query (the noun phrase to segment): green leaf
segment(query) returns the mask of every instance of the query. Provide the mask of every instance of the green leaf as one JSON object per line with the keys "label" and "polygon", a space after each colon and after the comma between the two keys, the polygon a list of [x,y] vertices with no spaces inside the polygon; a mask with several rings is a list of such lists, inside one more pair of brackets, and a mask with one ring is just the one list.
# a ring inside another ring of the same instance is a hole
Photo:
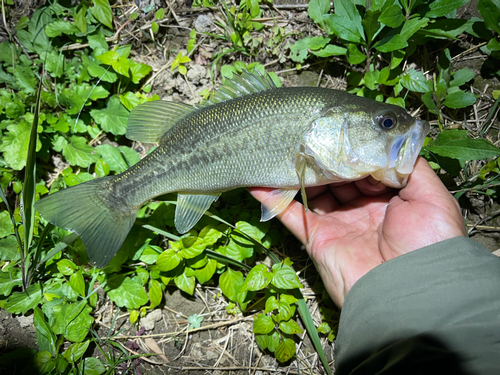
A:
{"label": "green leaf", "polygon": [[326,322],[322,322],[317,328],[317,330],[319,333],[328,334],[332,329],[328,323]]}
{"label": "green leaf", "polygon": [[309,54],[308,49],[308,41],[312,38],[310,37],[306,37],[306,38],[299,40],[293,44],[290,48],[290,58],[294,61],[299,63],[303,63],[307,58]]}
{"label": "green leaf", "polygon": [[151,72],[152,68],[151,66],[141,63],[134,62],[133,60],[129,60],[130,71],[132,76],[132,81],[133,83],[138,84],[142,78],[146,76]]}
{"label": "green leaf", "polygon": [[[14,228],[10,215],[8,211],[3,211],[1,212],[0,213],[0,238],[6,237],[11,235],[13,232]],[[0,259],[4,260],[8,260],[8,259],[1,257]]]}
{"label": "green leaf", "polygon": [[94,7],[90,8],[93,16],[100,22],[111,29],[113,29],[112,21],[113,17],[111,8],[108,0],[92,0]]}
{"label": "green leaf", "polygon": [[87,7],[84,5],[82,5],[79,11],[75,14],[74,15],[74,25],[79,29],[81,33],[86,33],[87,31],[86,15],[87,11]]}
{"label": "green leaf", "polygon": [[373,46],[380,52],[390,52],[403,49],[408,46],[407,39],[398,33],[393,34],[389,34]]}
{"label": "green leaf", "polygon": [[382,7],[382,12],[378,19],[379,22],[383,24],[392,28],[396,28],[400,26],[405,20],[401,7],[397,3],[391,5]]}
{"label": "green leaf", "polygon": [[143,286],[138,282],[133,280],[129,277],[124,277],[121,275],[112,274],[108,279],[108,295],[112,301],[113,301],[120,307],[125,307],[129,309],[136,309],[146,304],[149,300]]}
{"label": "green leaf", "polygon": [[94,357],[86,357],[83,361],[79,363],[79,372],[80,374],[91,375],[99,375],[103,374],[106,370],[106,369],[99,359]]}
{"label": "green leaf", "polygon": [[173,249],[168,249],[164,251],[163,251],[158,258],[156,262],[157,265],[159,270],[165,272],[172,270],[177,267],[180,263],[182,259],[178,253]]}
{"label": "green leaf", "polygon": [[330,15],[324,16],[324,18],[333,33],[342,39],[352,42],[356,43],[360,43],[362,38],[357,26],[354,22],[347,18],[334,14],[328,14]]}
{"label": "green leaf", "polygon": [[349,63],[354,65],[357,64],[362,63],[368,57],[362,53],[355,44],[350,44],[348,46],[347,55],[347,59]]}
{"label": "green leaf", "polygon": [[267,271],[267,266],[263,264],[259,264],[252,268],[252,269],[248,274],[239,292],[248,291],[256,291],[264,289],[272,280],[272,274]]}
{"label": "green leaf", "polygon": [[311,53],[317,56],[322,57],[339,56],[346,55],[347,51],[347,49],[343,47],[337,46],[332,44],[328,44],[323,48],[319,50],[311,51]]}
{"label": "green leaf", "polygon": [[11,313],[18,314],[24,314],[38,305],[41,301],[42,294],[40,284],[39,283],[30,285],[24,292],[15,292],[10,295],[7,299],[3,308],[7,311]]}
{"label": "green leaf", "polygon": [[125,146],[115,147],[108,144],[97,146],[97,150],[101,153],[102,158],[108,165],[110,170],[114,171],[118,173],[122,173],[140,160],[140,156],[136,151],[129,148]]}
{"label": "green leaf", "polygon": [[247,293],[240,291],[243,284],[244,280],[243,274],[239,271],[235,271],[228,267],[224,273],[222,273],[219,279],[219,285],[223,293],[230,301],[237,302],[239,294]]}
{"label": "green leaf", "polygon": [[90,114],[99,125],[101,125],[102,129],[115,135],[124,135],[126,131],[127,120],[129,115],[129,111],[121,104],[119,98],[115,95],[109,99],[108,103],[107,108],[99,110],[95,109],[91,110]]}
{"label": "green leaf", "polygon": [[0,272],[0,295],[7,296],[11,295],[12,288],[22,285],[22,279],[20,269],[16,269],[9,272]]}
{"label": "green leaf", "polygon": [[100,156],[97,150],[87,144],[87,140],[83,137],[73,136],[68,141],[65,137],[56,135],[54,139],[53,146],[54,150],[62,153],[65,158],[71,165],[86,168],[99,160]]}
{"label": "green leaf", "polygon": [[282,363],[283,363],[289,360],[295,356],[296,350],[295,344],[293,340],[286,338],[284,338],[278,345],[276,348],[275,352],[275,356],[278,361]]}
{"label": "green leaf", "polygon": [[149,298],[151,302],[150,309],[153,309],[160,304],[163,296],[163,292],[161,288],[160,283],[156,280],[150,280],[149,287],[149,293],[148,291]]}
{"label": "green leaf", "polygon": [[213,260],[214,259],[209,259],[205,266],[201,268],[195,270],[195,275],[197,279],[200,284],[204,284],[205,283],[211,279],[215,273],[217,269],[217,261]]}
{"label": "green leaf", "polygon": [[428,88],[427,82],[423,73],[414,69],[410,69],[400,80],[401,84],[406,88],[411,91],[424,93],[430,91],[429,86]]}
{"label": "green leaf", "polygon": [[214,244],[221,238],[223,234],[218,230],[212,226],[208,225],[201,230],[198,235],[198,238],[202,239],[203,243],[209,246]]}
{"label": "green leaf", "polygon": [[70,363],[76,363],[81,358],[88,348],[90,343],[90,340],[86,340],[88,341],[74,343],[63,353],[63,357]]}
{"label": "green leaf", "polygon": [[378,20],[378,18],[380,15],[380,11],[376,11],[368,10],[365,14],[362,23],[366,37],[368,43],[371,44],[376,35],[380,32],[383,27]]}
{"label": "green leaf", "polygon": [[36,331],[37,343],[40,351],[49,351],[54,357],[57,353],[57,349],[56,344],[57,338],[52,329],[45,319],[45,316],[41,309],[37,307],[34,308],[33,321],[35,328],[36,326]]}
{"label": "green leaf", "polygon": [[319,37],[313,37],[309,39],[307,45],[310,50],[318,50],[323,48],[330,40],[329,38]]}
{"label": "green leaf", "polygon": [[195,294],[194,293],[195,283],[195,277],[193,276],[187,276],[185,271],[182,275],[175,277],[174,278],[174,282],[177,287],[183,291],[191,295]]}
{"label": "green leaf", "polygon": [[386,99],[386,103],[395,105],[399,106],[403,108],[405,108],[405,102],[403,98],[396,98],[390,97]]}
{"label": "green leaf", "polygon": [[[0,147],[0,151],[2,151],[5,162],[9,164],[12,169],[16,170],[20,170],[25,167],[28,153],[31,129],[31,125],[23,118],[19,123],[7,126],[8,133],[4,133]],[[38,140],[37,145],[37,151],[41,149],[41,144]]]}
{"label": "green leaf", "polygon": [[204,319],[202,316],[198,316],[197,314],[194,314],[188,317],[188,322],[190,325],[189,329],[198,328],[200,328],[201,324]]}
{"label": "green leaf", "polygon": [[[362,24],[362,19],[360,14],[353,1],[349,0],[337,0],[334,2],[335,14],[336,14],[347,19],[353,23],[357,29],[360,36],[364,41],[364,30]],[[364,2],[362,5],[365,6]]]}
{"label": "green leaf", "polygon": [[57,262],[56,266],[60,273],[66,276],[70,276],[74,274],[74,273],[77,269],[76,265],[71,261],[67,259],[62,259]]}
{"label": "green leaf", "polygon": [[274,328],[274,323],[271,317],[267,315],[263,314],[257,314],[254,318],[253,329],[253,333],[258,334],[266,334],[271,332]]}
{"label": "green leaf", "polygon": [[467,135],[467,131],[463,130],[448,130],[440,133],[434,142],[424,148],[426,150],[441,156],[459,160],[463,163],[472,160],[480,160],[500,155],[500,149],[484,139],[472,139]]}
{"label": "green leaf", "polygon": [[254,252],[253,245],[249,245],[247,240],[241,236],[237,236],[237,232],[231,235],[229,244],[226,246],[222,246],[217,249],[217,252],[228,257],[241,262],[245,259],[250,258]]}
{"label": "green leaf", "polygon": [[162,20],[164,18],[165,12],[164,8],[159,8],[156,12],[155,14],[155,18],[158,20]]}
{"label": "green leaf", "polygon": [[69,22],[61,20],[56,20],[46,26],[45,31],[46,35],[52,38],[56,37],[62,35],[60,34],[72,35],[79,32],[79,28]]}
{"label": "green leaf", "polygon": [[297,288],[301,288],[304,286],[300,282],[297,276],[291,267],[283,264],[274,264],[273,267],[273,277],[271,283],[278,288],[285,289],[285,290]]}
{"label": "green leaf", "polygon": [[159,24],[156,22],[152,22],[151,27],[151,32],[152,30],[153,34],[156,34],[159,30]]}
{"label": "green leaf", "polygon": [[36,353],[33,359],[32,359],[37,369],[37,373],[43,374],[48,373],[49,373],[55,368],[55,364],[50,353],[47,351],[41,351],[37,353]]}
{"label": "green leaf", "polygon": [[454,72],[452,76],[452,80],[450,83],[450,87],[452,87],[457,86],[457,87],[462,85],[474,78],[476,74],[475,73],[472,69],[466,68]]}
{"label": "green leaf", "polygon": [[463,108],[471,105],[476,102],[476,97],[471,93],[460,90],[447,95],[443,103],[446,107],[451,108]]}
{"label": "green leaf", "polygon": [[322,24],[323,22],[323,15],[327,14],[329,12],[330,8],[330,1],[328,0],[310,0],[308,6],[308,12],[309,16],[315,23]]}
{"label": "green leaf", "polygon": [[424,27],[428,24],[429,19],[424,17],[425,18],[414,18],[407,21],[403,24],[403,27],[400,33],[400,34],[403,38],[407,40],[411,38],[418,30]]}
{"label": "green leaf", "polygon": [[[12,235],[0,240],[0,259],[6,261],[14,261],[20,259],[20,253],[18,248],[18,244],[15,236]],[[9,220],[12,228],[12,223],[9,218]],[[3,211],[0,215],[4,216],[3,215]],[[4,230],[5,226],[3,229]]]}
{"label": "green leaf", "polygon": [[140,101],[138,97],[133,93],[129,91],[129,92],[126,93],[122,95],[120,95],[120,102],[130,111],[140,103]]}
{"label": "green leaf", "polygon": [[87,334],[90,327],[94,320],[89,314],[91,313],[92,309],[84,300],[77,303],[68,303],[64,302],[58,305],[53,306],[52,311],[55,321],[52,327],[55,334],[63,334],[66,339],[70,341],[79,342],[83,341]]}
{"label": "green leaf", "polygon": [[434,0],[429,3],[430,10],[425,15],[426,17],[435,18],[442,17],[450,12],[459,8],[469,2],[471,0]]}
{"label": "green leaf", "polygon": [[85,287],[85,282],[82,273],[81,269],[80,269],[75,273],[73,273],[70,277],[69,283],[72,289],[81,296],[84,297],[86,296]]}
{"label": "green leaf", "polygon": [[487,28],[490,30],[496,31],[500,35],[500,28],[499,24],[500,16],[500,1],[496,0],[478,0],[477,7],[480,13],[483,18]]}
{"label": "green leaf", "polygon": [[205,248],[206,248],[207,244],[203,243],[202,240],[197,237],[193,236],[187,236],[189,237],[184,237],[179,241],[181,246],[180,247],[180,256],[185,259],[190,259],[195,257],[202,253]]}
{"label": "green leaf", "polygon": [[292,335],[293,334],[299,334],[303,332],[302,330],[296,322],[292,319],[288,320],[290,321],[286,321],[280,322],[279,326],[282,332]]}

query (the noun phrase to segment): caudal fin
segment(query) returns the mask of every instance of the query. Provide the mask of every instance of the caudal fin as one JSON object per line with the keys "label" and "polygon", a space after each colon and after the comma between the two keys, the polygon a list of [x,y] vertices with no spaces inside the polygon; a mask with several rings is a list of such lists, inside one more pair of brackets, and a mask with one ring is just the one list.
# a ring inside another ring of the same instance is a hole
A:
{"label": "caudal fin", "polygon": [[46,220],[55,225],[80,235],[85,246],[90,260],[97,267],[105,267],[120,248],[135,221],[137,211],[119,207],[113,199],[108,198],[110,188],[106,189],[107,183],[114,176],[108,176],[65,189],[41,199],[34,206]]}

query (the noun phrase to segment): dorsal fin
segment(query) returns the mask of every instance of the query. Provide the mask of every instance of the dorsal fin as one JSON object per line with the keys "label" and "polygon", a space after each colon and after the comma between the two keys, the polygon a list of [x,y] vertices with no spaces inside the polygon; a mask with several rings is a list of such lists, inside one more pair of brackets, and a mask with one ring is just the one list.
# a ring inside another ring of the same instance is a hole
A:
{"label": "dorsal fin", "polygon": [[128,139],[150,143],[158,143],[164,134],[174,126],[177,122],[195,109],[193,106],[182,103],[171,102],[160,100],[156,100],[143,103],[135,107],[130,113],[127,124],[126,136]]}
{"label": "dorsal fin", "polygon": [[204,107],[254,93],[277,88],[271,78],[268,74],[263,75],[261,72],[255,69],[253,73],[250,73],[244,69],[241,75],[233,75],[233,78],[225,78],[225,84],[220,86],[219,89],[214,91],[209,99],[201,103],[196,105],[196,108]]}

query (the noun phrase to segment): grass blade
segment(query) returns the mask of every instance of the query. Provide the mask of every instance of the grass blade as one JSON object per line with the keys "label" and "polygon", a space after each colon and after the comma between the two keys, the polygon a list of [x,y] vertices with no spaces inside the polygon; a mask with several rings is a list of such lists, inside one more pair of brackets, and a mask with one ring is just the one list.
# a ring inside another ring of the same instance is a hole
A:
{"label": "grass blade", "polygon": [[315,325],[307,305],[305,301],[301,292],[299,290],[300,296],[297,302],[298,307],[298,311],[304,325],[310,337],[316,351],[327,373],[327,374],[331,375],[331,373],[327,359],[323,348]]}
{"label": "grass blade", "polygon": [[[36,168],[36,156],[37,134],[42,85],[44,71],[42,71],[42,75],[39,83],[35,105],[33,121],[30,136],[27,159],[25,169],[25,176],[22,194],[22,212],[23,232],[24,242],[22,252],[21,250],[23,264],[30,264],[29,253],[33,235],[34,227],[34,218],[35,212],[34,208],[35,198]],[[31,282],[31,277],[26,277],[30,272],[31,265],[24,270],[25,284],[25,288],[29,286]]]}

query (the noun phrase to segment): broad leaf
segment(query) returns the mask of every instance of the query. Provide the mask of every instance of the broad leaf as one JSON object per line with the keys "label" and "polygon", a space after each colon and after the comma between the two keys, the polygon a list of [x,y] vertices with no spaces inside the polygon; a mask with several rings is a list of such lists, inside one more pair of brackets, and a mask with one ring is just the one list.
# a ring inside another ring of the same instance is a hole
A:
{"label": "broad leaf", "polygon": [[120,275],[111,275],[108,280],[108,296],[120,307],[125,307],[129,309],[136,309],[146,304],[149,299],[141,283],[133,280],[129,277],[124,277]]}
{"label": "broad leaf", "polygon": [[271,332],[274,328],[274,323],[271,317],[265,314],[257,314],[254,319],[253,328],[253,333],[258,334],[266,334]]}
{"label": "broad leaf", "polygon": [[441,156],[459,160],[462,164],[470,160],[479,160],[499,156],[500,154],[500,149],[484,139],[472,139],[467,135],[467,131],[463,130],[449,130],[440,133],[434,142],[424,148],[426,150]]}
{"label": "broad leaf", "polygon": [[15,292],[7,298],[4,307],[5,310],[11,313],[18,314],[24,314],[38,305],[41,301],[42,294],[40,284],[37,283],[30,286],[23,292]]}
{"label": "broad leaf", "polygon": [[296,352],[296,349],[294,341],[290,339],[286,338],[284,338],[278,345],[276,348],[275,355],[277,360],[282,363],[287,361],[294,357]]}
{"label": "broad leaf", "polygon": [[108,0],[93,0],[94,6],[90,8],[92,14],[97,20],[111,29],[113,29],[112,21],[113,17],[111,8]]}
{"label": "broad leaf", "polygon": [[91,115],[98,124],[101,125],[102,129],[115,135],[124,135],[126,131],[127,120],[129,115],[129,111],[121,104],[119,98],[115,95],[109,99],[108,103],[107,108],[99,110],[95,109],[90,111]]}

